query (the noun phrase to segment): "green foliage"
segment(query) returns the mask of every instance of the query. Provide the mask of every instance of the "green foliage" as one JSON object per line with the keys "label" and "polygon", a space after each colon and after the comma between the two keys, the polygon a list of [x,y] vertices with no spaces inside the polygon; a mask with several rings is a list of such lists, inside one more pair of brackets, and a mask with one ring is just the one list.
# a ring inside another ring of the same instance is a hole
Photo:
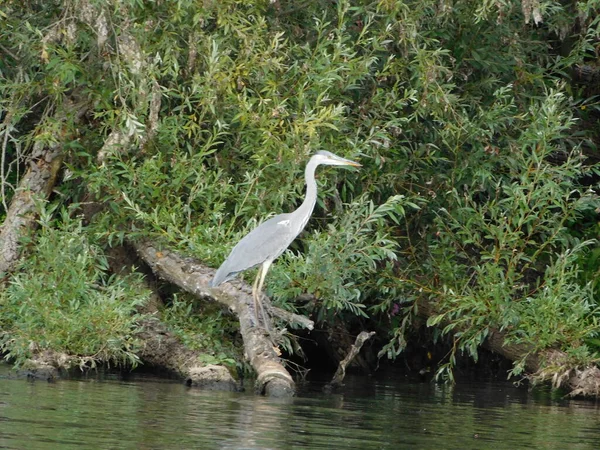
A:
{"label": "green foliage", "polygon": [[[517,326],[513,326],[510,335],[510,341],[534,343],[537,350],[552,347],[582,347],[585,341],[595,338],[598,334],[598,306],[594,303],[591,286],[578,283],[578,271],[575,262],[579,254],[594,242],[583,242],[557,256],[547,267],[540,286],[523,301],[518,302],[514,315],[518,318]],[[587,321],[580,320],[589,317]]]}
{"label": "green foliage", "polygon": [[55,228],[51,209],[43,212],[41,220],[41,228],[33,244],[36,250],[29,258],[24,259],[19,268],[19,272],[10,277],[7,288],[0,294],[0,327],[2,331],[1,347],[7,358],[19,365],[36,353],[47,349],[68,354],[76,357],[80,365],[94,366],[98,362],[110,362],[121,365],[135,366],[138,362],[138,342],[135,336],[138,321],[141,317],[135,310],[147,300],[147,292],[142,289],[139,276],[118,277],[109,275],[107,261],[101,249],[90,241],[80,221],[70,219],[64,210],[60,216],[59,227]]}
{"label": "green foliage", "polygon": [[[460,349],[474,356],[491,329],[507,331],[508,341],[572,351],[577,361],[591,361],[599,347],[595,335],[599,259],[594,239],[598,239],[598,103],[594,93],[572,82],[571,68],[592,62],[600,33],[597,4],[592,0],[571,5],[549,0],[535,3],[472,1],[285,2],[198,2],[191,0],[146,3],[132,0],[102,10],[109,22],[106,47],[98,48],[96,30],[76,17],[81,2],[5,2],[0,21],[0,74],[1,142],[5,142],[2,188],[6,204],[23,169],[21,162],[35,142],[50,143],[65,133],[73,137],[66,156],[72,178],[60,188],[65,203],[80,201],[82,183],[110,207],[79,233],[83,240],[111,245],[126,238],[145,236],[164,240],[216,267],[243,235],[271,214],[294,210],[304,194],[302,170],[311,153],[321,148],[362,161],[361,172],[322,169],[318,174],[320,201],[304,235],[272,268],[266,285],[279,305],[311,314],[320,321],[374,321],[389,328],[390,342],[381,352],[393,358],[405,348],[412,316],[423,299],[436,303],[440,314],[429,321],[455,341],[450,367]],[[188,306],[177,300],[164,313],[170,325],[188,345],[205,338],[205,347],[215,345],[218,328],[228,326],[217,317],[189,321]],[[93,112],[80,127],[51,115],[74,89],[93,100]],[[127,147],[115,150],[99,165],[95,156],[113,129],[131,138]],[[135,40],[141,46],[139,67],[117,45],[123,37]],[[151,119],[151,93],[158,85],[161,101],[158,119]],[[313,302],[299,306],[294,300],[303,293],[312,293]],[[544,25],[531,24],[540,14]]]}
{"label": "green foliage", "polygon": [[194,308],[193,300],[184,296],[180,299],[178,295],[174,295],[170,305],[163,310],[161,319],[186,347],[201,352],[200,357],[205,364],[226,364],[234,367],[238,365],[247,370],[243,363],[243,358],[241,354],[242,344],[233,339],[236,328],[236,324],[232,317],[225,316],[220,307],[215,308],[205,307],[201,310]]}
{"label": "green foliage", "polygon": [[331,320],[336,315],[341,313],[352,316],[368,317],[363,301],[375,293],[390,294],[384,290],[383,284],[393,284],[393,264],[397,258],[398,243],[386,232],[388,223],[398,224],[405,213],[405,207],[419,209],[417,205],[407,201],[405,197],[399,195],[390,198],[383,204],[376,206],[364,196],[358,198],[352,203],[343,207],[349,210],[340,220],[306,238],[307,250],[299,257],[289,251],[273,269],[272,293],[284,305],[292,308],[294,299],[304,293],[313,294],[314,300],[305,309],[320,322]]}
{"label": "green foliage", "polygon": [[[548,96],[523,119],[528,125],[514,142],[512,151],[503,158],[496,154],[496,172],[484,172],[460,193],[456,188],[448,194],[448,204],[454,204],[454,210],[441,209],[435,221],[436,237],[429,245],[433,255],[431,270],[438,274],[441,287],[436,295],[442,314],[429,319],[430,326],[446,322],[444,333],[454,333],[455,350],[466,350],[476,359],[478,347],[488,335],[490,327],[507,331],[509,340],[528,344],[537,350],[550,347],[581,346],[584,340],[596,336],[595,302],[592,289],[579,283],[576,260],[593,241],[579,243],[565,225],[598,206],[597,197],[593,191],[573,191],[573,179],[582,174],[582,155],[577,148],[573,149],[563,140],[573,121],[559,92],[549,92]],[[549,162],[548,156],[560,154],[562,162]]]}

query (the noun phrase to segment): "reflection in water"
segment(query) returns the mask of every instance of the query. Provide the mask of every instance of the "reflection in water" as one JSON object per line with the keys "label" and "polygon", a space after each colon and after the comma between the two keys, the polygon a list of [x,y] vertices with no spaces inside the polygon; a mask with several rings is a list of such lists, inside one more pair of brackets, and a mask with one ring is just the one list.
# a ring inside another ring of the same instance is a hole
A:
{"label": "reflection in water", "polygon": [[391,376],[378,378],[349,378],[343,393],[330,395],[308,390],[292,400],[269,399],[248,394],[208,392],[188,388],[178,383],[154,381],[59,381],[55,383],[32,382],[8,379],[6,366],[0,370],[0,447],[16,449],[121,448],[143,449],[186,448],[264,449],[317,449],[346,448],[369,449],[422,448],[456,449],[475,448],[600,448],[600,416],[594,403],[551,399],[546,396],[536,396],[523,388],[518,389],[507,383],[482,383],[462,384],[452,387],[427,383],[412,383]]}

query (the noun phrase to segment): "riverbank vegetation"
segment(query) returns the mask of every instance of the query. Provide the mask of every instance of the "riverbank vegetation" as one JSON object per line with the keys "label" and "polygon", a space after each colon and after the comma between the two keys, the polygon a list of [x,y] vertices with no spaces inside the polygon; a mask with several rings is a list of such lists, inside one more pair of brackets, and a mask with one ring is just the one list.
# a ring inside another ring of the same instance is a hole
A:
{"label": "riverbank vegetation", "polygon": [[[452,380],[457,357],[464,354],[476,360],[484,345],[514,360],[512,375],[527,373],[535,380],[552,379],[579,394],[598,395],[593,381],[584,388],[574,379],[597,380],[600,343],[598,332],[598,187],[600,7],[594,0],[572,3],[549,1],[315,1],[201,2],[186,0],[156,2],[71,0],[18,2],[9,0],[0,5],[0,125],[2,211],[0,321],[0,345],[5,358],[23,367],[45,352],[68,355],[67,364],[85,366],[106,363],[129,366],[148,362],[148,330],[158,331],[194,354],[198,365],[219,364],[245,371],[263,367],[247,348],[258,341],[249,337],[239,305],[206,288],[210,267],[217,268],[233,245],[265,216],[297,208],[304,194],[303,165],[320,148],[362,162],[361,172],[319,169],[320,200],[306,231],[272,267],[266,285],[282,331],[276,342],[288,354],[300,351],[293,331],[302,323],[283,312],[306,316],[340,342],[362,330],[377,330],[378,340],[372,351],[392,360],[402,355],[423,318],[433,331],[431,346],[441,341],[451,349],[438,361],[436,376]],[[202,275],[188,283],[181,281],[192,272]],[[169,362],[168,368],[185,372],[179,362]],[[241,278],[252,281],[252,270]]]}

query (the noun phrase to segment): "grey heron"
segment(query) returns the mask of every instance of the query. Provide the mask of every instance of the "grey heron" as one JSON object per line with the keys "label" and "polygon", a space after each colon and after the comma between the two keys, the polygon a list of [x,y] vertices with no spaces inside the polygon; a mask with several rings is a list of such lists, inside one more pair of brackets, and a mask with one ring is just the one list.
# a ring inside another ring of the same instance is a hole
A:
{"label": "grey heron", "polygon": [[299,208],[292,212],[277,215],[267,220],[255,228],[238,242],[219,268],[210,284],[211,287],[216,287],[225,282],[234,278],[237,273],[260,265],[259,269],[254,282],[252,291],[255,315],[258,325],[258,306],[261,311],[266,330],[268,328],[267,321],[260,296],[266,275],[273,261],[283,253],[305,227],[313,211],[317,197],[317,185],[315,179],[315,171],[317,166],[324,165],[361,167],[359,163],[340,157],[328,151],[317,151],[307,163],[305,171],[306,193],[305,199]]}

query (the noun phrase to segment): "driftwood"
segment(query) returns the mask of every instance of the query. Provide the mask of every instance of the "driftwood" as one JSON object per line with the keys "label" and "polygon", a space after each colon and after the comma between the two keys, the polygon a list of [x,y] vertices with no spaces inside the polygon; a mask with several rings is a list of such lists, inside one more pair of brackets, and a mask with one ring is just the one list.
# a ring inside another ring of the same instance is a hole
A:
{"label": "driftwood", "polygon": [[[208,288],[208,283],[213,275],[213,270],[190,258],[185,258],[173,251],[157,248],[153,243],[146,241],[133,243],[139,256],[150,266],[156,275],[201,298],[212,299],[226,306],[239,317],[240,331],[244,342],[245,356],[257,372],[256,391],[267,396],[286,397],[294,395],[295,391],[295,384],[291,376],[283,365],[276,348],[270,338],[261,327],[257,326],[250,286],[240,282],[226,284],[218,288]],[[312,329],[312,323],[305,318],[288,314],[288,318]],[[272,308],[276,315],[280,313],[276,308]]]}
{"label": "driftwood", "polygon": [[347,355],[340,363],[330,383],[324,389],[329,391],[341,386],[346,374],[346,368],[358,354],[366,341],[376,334],[375,332],[368,332],[362,331],[356,338],[355,343],[351,347]]}
{"label": "driftwood", "polygon": [[[570,359],[566,353],[555,349],[545,349],[536,353],[531,345],[519,344],[506,344],[506,333],[499,330],[491,329],[484,344],[486,348],[512,361],[519,361],[524,359],[526,371],[533,382],[550,381],[554,388],[564,388],[568,390],[570,396],[577,396],[599,398],[600,394],[600,370],[597,366],[581,367],[575,367],[570,363]],[[426,318],[438,314],[434,304],[430,301],[419,301],[419,315]]]}

